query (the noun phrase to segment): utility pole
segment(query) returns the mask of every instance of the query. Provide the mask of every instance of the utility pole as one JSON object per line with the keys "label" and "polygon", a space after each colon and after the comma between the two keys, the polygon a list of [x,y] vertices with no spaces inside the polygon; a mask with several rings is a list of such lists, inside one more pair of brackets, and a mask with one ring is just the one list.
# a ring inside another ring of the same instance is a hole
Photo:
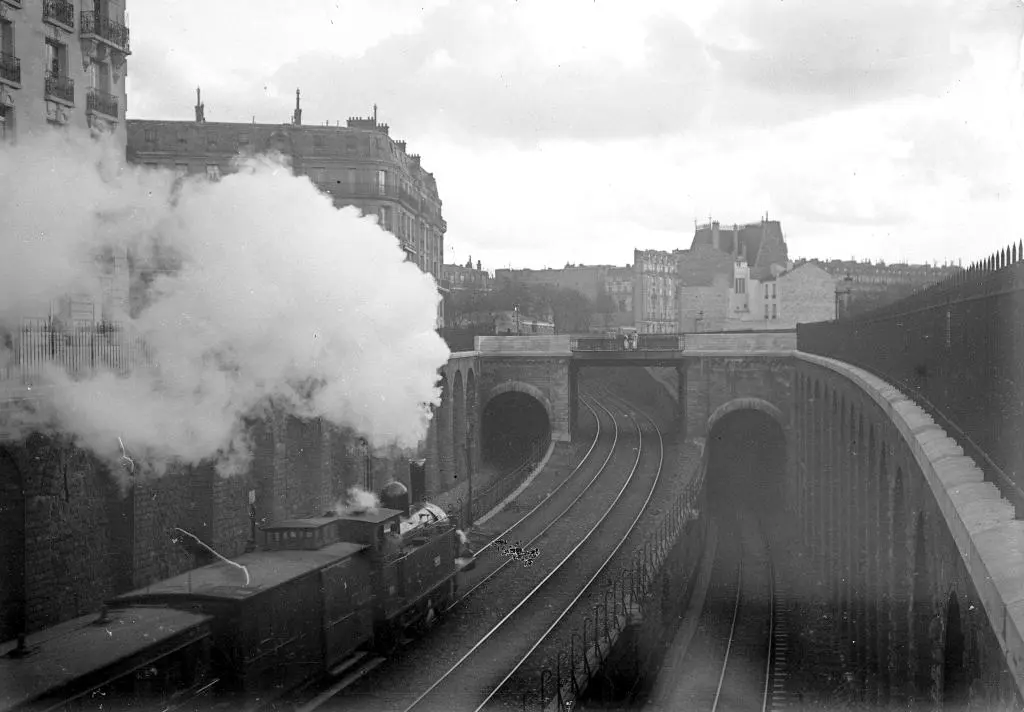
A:
{"label": "utility pole", "polygon": [[369,492],[372,492],[372,480],[371,457],[370,447],[366,438],[361,438],[360,441],[364,455],[364,489]]}

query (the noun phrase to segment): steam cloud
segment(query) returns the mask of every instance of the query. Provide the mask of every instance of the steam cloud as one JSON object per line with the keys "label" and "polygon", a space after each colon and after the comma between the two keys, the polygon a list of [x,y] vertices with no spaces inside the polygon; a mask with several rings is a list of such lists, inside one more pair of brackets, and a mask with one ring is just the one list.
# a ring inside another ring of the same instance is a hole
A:
{"label": "steam cloud", "polygon": [[47,316],[52,301],[71,293],[102,299],[104,283],[98,256],[130,253],[137,264],[156,264],[165,269],[148,287],[148,304],[134,320],[115,314],[147,343],[153,367],[135,369],[128,378],[105,371],[73,379],[61,368],[48,368],[33,408],[19,410],[7,424],[66,435],[114,464],[122,460],[121,439],[135,462],[159,473],[173,459],[193,464],[212,458],[223,475],[246,470],[252,457],[244,421],[265,415],[269,406],[302,418],[320,417],[365,435],[373,446],[413,447],[425,433],[430,406],[440,401],[435,376],[449,350],[433,330],[438,298],[432,279],[406,260],[395,238],[353,208],[339,210],[306,179],[294,176],[282,162],[267,157],[249,158],[221,181],[187,180],[176,190],[170,172],[127,165],[115,147],[82,136],[53,134],[0,149],[0,381],[6,364],[16,360],[10,346],[24,316]]}
{"label": "steam cloud", "polygon": [[335,503],[333,510],[338,516],[344,516],[349,514],[366,512],[374,513],[380,508],[381,504],[379,497],[374,493],[366,490],[358,486],[354,486],[348,489],[346,498]]}

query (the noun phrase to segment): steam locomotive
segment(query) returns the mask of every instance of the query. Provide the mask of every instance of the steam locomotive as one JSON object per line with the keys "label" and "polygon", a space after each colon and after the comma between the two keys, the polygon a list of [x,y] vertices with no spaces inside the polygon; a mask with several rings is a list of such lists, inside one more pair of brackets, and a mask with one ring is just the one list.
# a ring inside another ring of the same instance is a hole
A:
{"label": "steam locomotive", "polygon": [[211,564],[113,598],[100,614],[73,620],[0,648],[0,712],[17,710],[222,709],[257,709],[321,677],[339,674],[364,655],[391,653],[409,627],[424,627],[447,606],[456,593],[458,571],[464,562],[457,529],[442,509],[426,502],[410,507],[408,491],[399,482],[391,482],[381,493],[382,508],[326,514],[320,517],[278,522],[262,528],[260,549],[237,558],[234,563]]}

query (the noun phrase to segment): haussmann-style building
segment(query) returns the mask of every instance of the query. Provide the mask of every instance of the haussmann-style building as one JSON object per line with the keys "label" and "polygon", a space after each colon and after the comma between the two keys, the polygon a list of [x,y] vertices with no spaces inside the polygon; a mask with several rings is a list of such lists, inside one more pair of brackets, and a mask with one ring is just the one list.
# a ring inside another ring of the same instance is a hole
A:
{"label": "haussmann-style building", "polygon": [[[303,125],[299,91],[290,124],[207,122],[198,88],[194,121],[128,120],[127,155],[130,163],[173,169],[181,175],[202,174],[213,180],[232,171],[237,155],[277,152],[288,158],[295,175],[306,176],[334,201],[336,207],[355,206],[365,215],[376,215],[382,227],[397,237],[408,259],[433,277],[442,293],[444,236],[447,228],[434,176],[423,168],[420,156],[407,151],[407,142],[390,137],[388,124],[378,122],[376,105],[370,118],[349,117],[345,126]],[[444,325],[443,300],[438,305],[437,328]]]}

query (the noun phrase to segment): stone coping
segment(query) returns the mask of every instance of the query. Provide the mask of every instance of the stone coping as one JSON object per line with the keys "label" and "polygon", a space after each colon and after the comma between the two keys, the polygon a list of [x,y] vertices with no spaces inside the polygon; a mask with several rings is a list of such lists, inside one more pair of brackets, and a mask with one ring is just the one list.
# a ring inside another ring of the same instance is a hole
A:
{"label": "stone coping", "polygon": [[977,592],[1001,647],[1019,692],[1024,696],[1024,521],[1015,520],[1015,510],[994,484],[983,481],[982,471],[926,412],[890,384],[863,370],[837,360],[797,351],[796,358],[839,374],[856,384],[878,404],[900,431],[934,496]]}

